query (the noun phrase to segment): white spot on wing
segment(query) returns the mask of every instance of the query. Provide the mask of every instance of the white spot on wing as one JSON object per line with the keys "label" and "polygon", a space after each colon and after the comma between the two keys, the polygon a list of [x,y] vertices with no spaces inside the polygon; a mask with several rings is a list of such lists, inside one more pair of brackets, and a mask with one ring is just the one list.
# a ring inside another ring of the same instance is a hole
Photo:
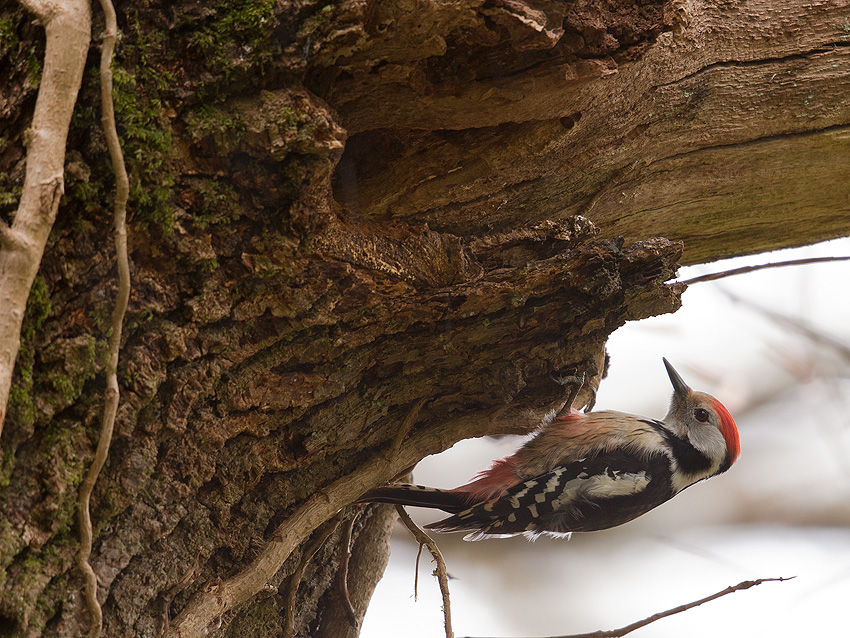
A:
{"label": "white spot on wing", "polygon": [[560,477],[563,472],[562,470],[558,470],[553,472],[553,476],[548,480],[545,487],[544,492],[548,493],[556,490],[558,486],[560,481]]}
{"label": "white spot on wing", "polygon": [[586,496],[594,498],[609,498],[640,493],[646,488],[649,482],[645,471],[635,473],[619,473],[612,476],[605,474],[595,476],[587,480],[583,492]]}
{"label": "white spot on wing", "polygon": [[590,475],[585,478],[579,477],[565,483],[559,496],[553,503],[553,509],[558,510],[580,499],[600,499],[637,494],[641,492],[646,488],[650,481],[645,471],[635,473],[628,473],[620,472],[612,476],[606,473],[599,475]]}

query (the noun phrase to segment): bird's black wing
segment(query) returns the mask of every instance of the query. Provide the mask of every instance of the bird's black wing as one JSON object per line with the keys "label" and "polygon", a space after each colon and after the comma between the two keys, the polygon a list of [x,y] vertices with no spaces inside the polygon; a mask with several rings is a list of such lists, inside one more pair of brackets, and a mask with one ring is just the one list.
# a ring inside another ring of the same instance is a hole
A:
{"label": "bird's black wing", "polygon": [[426,527],[442,532],[459,531],[469,532],[467,540],[519,534],[534,536],[545,533],[559,535],[582,531],[595,531],[620,525],[641,515],[672,497],[670,459],[663,453],[649,455],[619,449],[557,466],[547,472],[514,485],[495,499],[469,507],[449,517]]}

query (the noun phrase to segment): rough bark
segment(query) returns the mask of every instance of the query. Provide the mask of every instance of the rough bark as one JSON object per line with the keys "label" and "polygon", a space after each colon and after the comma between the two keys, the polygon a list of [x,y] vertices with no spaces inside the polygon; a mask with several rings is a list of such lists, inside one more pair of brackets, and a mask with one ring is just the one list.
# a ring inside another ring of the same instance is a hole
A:
{"label": "rough bark", "polygon": [[[314,530],[363,491],[466,436],[527,431],[564,396],[549,374],[598,371],[602,343],[623,322],[677,309],[682,288],[666,284],[680,261],[701,261],[847,234],[846,161],[847,3],[693,2],[643,3],[479,1],[338,3],[217,0],[209,4],[149,2],[116,8],[123,35],[117,53],[116,110],[131,177],[130,226],[133,289],[119,367],[121,399],[110,458],[92,497],[95,537],[92,555],[107,636],[159,636],[165,623],[185,636],[221,623],[223,635],[281,636],[285,599],[280,586],[293,573]],[[85,77],[69,140],[66,195],[28,306],[2,449],[0,484],[0,634],[76,636],[86,627],[76,569],[75,493],[93,453],[100,415],[106,329],[116,287],[108,233],[111,183],[93,73]],[[20,10],[0,10],[0,57],[0,189],[13,195],[22,182],[25,134],[36,87],[28,70],[40,54],[39,34]],[[343,635],[333,599],[339,537],[333,534],[306,568],[295,619],[298,635]],[[374,583],[388,520],[371,513],[357,526],[350,587],[361,615]],[[4,196],[0,213],[8,221],[15,202]]]}

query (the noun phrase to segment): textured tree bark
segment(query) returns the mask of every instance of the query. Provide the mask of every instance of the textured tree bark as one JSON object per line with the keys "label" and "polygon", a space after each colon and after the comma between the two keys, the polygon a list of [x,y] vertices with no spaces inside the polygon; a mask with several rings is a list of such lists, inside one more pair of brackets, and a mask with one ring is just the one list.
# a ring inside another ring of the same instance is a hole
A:
{"label": "textured tree bark", "polygon": [[[848,2],[527,2],[480,1],[340,3],[215,0],[205,4],[152,2],[116,8],[123,35],[117,52],[116,111],[131,178],[130,227],[133,288],[119,365],[121,397],[110,459],[92,496],[93,562],[108,636],[196,635],[217,626],[221,635],[282,636],[288,598],[283,591],[316,529],[365,491],[465,437],[530,431],[564,396],[549,374],[599,373],[601,348],[610,333],[627,321],[678,309],[683,286],[668,284],[679,261],[692,263],[847,234],[850,193],[846,174]],[[66,194],[27,308],[2,447],[0,478],[0,635],[79,636],[86,622],[75,559],[75,493],[92,457],[100,415],[106,331],[115,285],[109,227],[111,178],[98,124],[95,74],[86,74],[68,142]],[[25,131],[37,85],[40,34],[19,9],[0,9],[0,136],[0,217],[10,220],[23,175]],[[355,635],[335,603],[339,532],[305,566],[294,617],[297,636]],[[389,515],[370,510],[356,527],[349,585],[355,610],[361,616],[385,557]]]}

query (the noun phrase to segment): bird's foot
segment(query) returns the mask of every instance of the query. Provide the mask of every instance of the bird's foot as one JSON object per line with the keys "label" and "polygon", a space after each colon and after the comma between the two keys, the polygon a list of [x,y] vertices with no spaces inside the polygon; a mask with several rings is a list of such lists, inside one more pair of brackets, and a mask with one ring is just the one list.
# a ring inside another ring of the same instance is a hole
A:
{"label": "bird's foot", "polygon": [[[555,382],[567,388],[567,393],[565,401],[563,405],[558,411],[557,416],[570,412],[579,393],[584,385],[585,379],[585,375],[583,372],[581,375],[561,376],[556,377],[550,374],[550,378]],[[595,402],[595,391],[592,391],[593,398],[590,403],[590,408]]]}

